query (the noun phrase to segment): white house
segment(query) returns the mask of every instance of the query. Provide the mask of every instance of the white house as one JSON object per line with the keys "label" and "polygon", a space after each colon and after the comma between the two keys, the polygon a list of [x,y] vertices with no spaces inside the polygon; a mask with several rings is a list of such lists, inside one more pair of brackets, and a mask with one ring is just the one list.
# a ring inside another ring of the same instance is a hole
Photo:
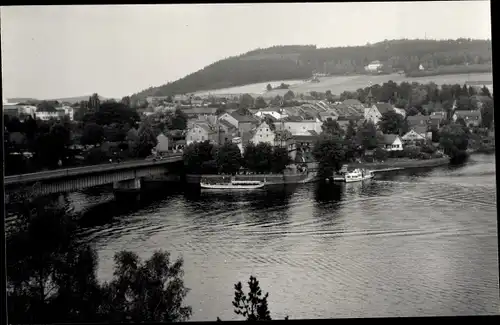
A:
{"label": "white house", "polygon": [[279,108],[264,108],[266,109],[261,109],[254,114],[255,116],[259,118],[263,118],[264,115],[269,115],[278,120],[282,118],[284,118],[288,116],[288,114],[283,110],[281,113]]}
{"label": "white house", "polygon": [[61,108],[57,108],[58,111],[63,111],[64,113],[64,115],[68,116],[71,121],[75,120],[74,119],[74,111],[73,107],[69,106],[62,106]]}
{"label": "white house", "polygon": [[157,137],[157,144],[155,148],[157,153],[166,152],[167,152],[169,148],[169,140],[167,136],[166,136],[162,133],[160,133]]}
{"label": "white house", "polygon": [[54,112],[39,111],[34,114],[36,114],[36,118],[41,120],[60,119],[65,116],[65,114],[64,110],[58,110]]}
{"label": "white house", "polygon": [[282,129],[284,126],[284,129],[289,131],[293,135],[310,135],[309,131],[314,131],[321,134],[322,128],[321,130],[322,122],[318,119],[313,120],[286,120],[283,122],[275,122],[276,129]]}
{"label": "white house", "polygon": [[271,128],[266,122],[262,122],[253,133],[253,137],[249,140],[256,145],[260,143],[269,143],[269,144],[274,146],[275,144],[275,133]]}
{"label": "white house", "polygon": [[365,65],[365,70],[369,72],[375,72],[379,70],[383,65],[380,61],[376,60],[377,61],[373,61],[366,66]]}
{"label": "white house", "polygon": [[387,103],[376,103],[371,107],[365,108],[364,113],[365,120],[368,120],[372,122],[376,125],[377,125],[381,118],[384,113],[391,111],[395,112],[403,116],[404,118],[405,114],[404,110],[399,109],[395,109],[391,104]]}
{"label": "white house", "polygon": [[394,134],[384,134],[383,149],[387,151],[402,151],[403,149],[403,145],[402,140],[398,135]]}
{"label": "white house", "polygon": [[228,122],[232,125],[238,128],[238,120],[235,118],[230,114],[226,112],[227,113],[225,113],[219,117],[219,120],[224,120]]}
{"label": "white house", "polygon": [[411,144],[409,143],[414,144],[420,142],[424,142],[430,139],[432,139],[432,132],[427,132],[427,130],[426,126],[420,127],[421,126],[417,126],[413,128],[408,132],[401,137],[402,143]]}

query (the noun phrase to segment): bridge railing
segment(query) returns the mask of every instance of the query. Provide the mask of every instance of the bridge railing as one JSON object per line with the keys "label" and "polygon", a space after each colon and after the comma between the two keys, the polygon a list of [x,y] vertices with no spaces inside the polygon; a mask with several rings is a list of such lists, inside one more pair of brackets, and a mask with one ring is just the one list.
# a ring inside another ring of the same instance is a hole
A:
{"label": "bridge railing", "polygon": [[88,166],[62,169],[25,174],[8,176],[4,178],[5,185],[27,182],[37,181],[52,178],[59,178],[73,176],[90,173],[117,170],[135,167],[158,165],[164,164],[170,162],[173,160],[178,160],[178,158],[182,158],[182,153],[169,155],[160,160],[152,161],[154,160],[142,160],[128,161],[117,163],[110,163]]}

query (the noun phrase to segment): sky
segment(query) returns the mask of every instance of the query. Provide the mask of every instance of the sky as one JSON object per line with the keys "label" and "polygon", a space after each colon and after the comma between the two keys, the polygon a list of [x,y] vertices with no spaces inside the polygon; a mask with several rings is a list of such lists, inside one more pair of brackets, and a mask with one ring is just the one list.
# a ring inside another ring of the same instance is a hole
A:
{"label": "sky", "polygon": [[244,53],[257,48],[264,48],[276,45],[301,45],[312,44],[322,47],[362,45],[390,39],[410,38],[454,39],[458,38],[491,39],[491,18],[489,1],[445,1],[441,2],[312,3],[250,4],[220,4],[89,6],[19,6],[1,7],[2,86],[4,98],[23,97],[47,99],[89,95],[96,92],[107,98],[120,98],[154,86],[159,86],[183,77],[219,60]]}

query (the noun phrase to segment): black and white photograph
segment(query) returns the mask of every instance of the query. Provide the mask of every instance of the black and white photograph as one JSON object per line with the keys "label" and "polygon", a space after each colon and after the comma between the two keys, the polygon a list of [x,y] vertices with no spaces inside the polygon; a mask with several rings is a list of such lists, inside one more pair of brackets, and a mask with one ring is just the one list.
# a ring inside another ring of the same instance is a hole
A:
{"label": "black and white photograph", "polygon": [[7,324],[50,324],[249,321],[500,315],[498,225],[497,221],[491,1],[371,2],[285,3],[221,3],[97,5],[16,5],[0,7],[2,84],[6,310]]}

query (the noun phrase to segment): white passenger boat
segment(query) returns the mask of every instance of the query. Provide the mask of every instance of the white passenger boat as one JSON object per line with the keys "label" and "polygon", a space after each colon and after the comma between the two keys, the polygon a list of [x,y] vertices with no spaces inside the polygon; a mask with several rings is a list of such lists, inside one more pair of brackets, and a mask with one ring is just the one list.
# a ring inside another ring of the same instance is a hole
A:
{"label": "white passenger boat", "polygon": [[232,180],[231,182],[227,183],[218,183],[210,184],[202,181],[201,180],[200,185],[202,189],[220,189],[233,190],[231,189],[238,190],[250,190],[257,189],[261,188],[265,186],[265,182],[259,181]]}
{"label": "white passenger boat", "polygon": [[374,173],[372,171],[358,168],[351,171],[348,171],[346,166],[344,166],[339,173],[334,175],[333,178],[334,182],[347,182],[345,183],[357,182],[373,178],[374,177]]}

